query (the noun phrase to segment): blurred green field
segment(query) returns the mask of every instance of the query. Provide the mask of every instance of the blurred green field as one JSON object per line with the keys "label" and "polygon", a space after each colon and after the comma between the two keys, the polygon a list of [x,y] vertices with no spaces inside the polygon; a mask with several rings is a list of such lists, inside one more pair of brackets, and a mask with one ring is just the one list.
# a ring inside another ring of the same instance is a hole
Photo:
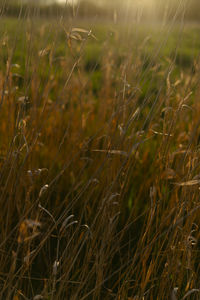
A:
{"label": "blurred green field", "polygon": [[[184,24],[183,26],[178,24],[166,26],[162,26],[156,23],[148,24],[114,24],[107,22],[103,25],[100,23],[94,24],[90,24],[84,21],[80,21],[72,25],[54,20],[50,22],[42,20],[34,20],[28,21],[6,18],[1,20],[0,28],[2,48],[1,59],[1,68],[5,73],[7,58],[11,55],[12,67],[16,82],[19,86],[19,91],[23,92],[24,84],[24,76],[31,78],[32,73],[36,71],[38,75],[38,79],[44,82],[52,75],[59,81],[59,86],[56,86],[57,91],[61,88],[75,62],[78,60],[77,68],[81,73],[83,82],[90,80],[94,98],[100,92],[105,83],[106,78],[105,74],[106,70],[106,59],[112,61],[113,75],[116,78],[120,76],[120,66],[127,63],[127,59],[133,65],[136,60],[141,61],[138,72],[140,79],[139,85],[141,90],[145,92],[148,84],[146,79],[154,74],[156,80],[154,83],[157,88],[162,80],[162,72],[164,72],[170,61],[173,65],[171,76],[175,78],[180,76],[181,72],[193,72],[194,64],[198,62],[200,45],[199,37],[200,29],[199,25]],[[26,69],[27,57],[29,57],[30,64]],[[8,49],[14,49],[12,54],[9,53]],[[26,39],[29,34],[31,36],[31,40]],[[34,62],[38,60],[37,69]],[[145,76],[145,83],[142,81]],[[65,69],[63,64],[67,64]],[[130,72],[130,81],[132,76]]]}

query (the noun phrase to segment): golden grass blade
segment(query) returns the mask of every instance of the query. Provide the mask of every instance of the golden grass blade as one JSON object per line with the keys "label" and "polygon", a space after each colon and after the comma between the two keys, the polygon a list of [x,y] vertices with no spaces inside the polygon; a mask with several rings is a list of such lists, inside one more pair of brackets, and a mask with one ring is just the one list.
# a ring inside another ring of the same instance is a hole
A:
{"label": "golden grass blade", "polygon": [[174,183],[175,185],[182,186],[192,186],[200,184],[200,180],[190,180],[190,181],[179,183]]}
{"label": "golden grass blade", "polygon": [[103,153],[116,155],[114,154],[118,155],[121,155],[127,157],[128,156],[127,152],[119,150],[107,150],[95,149],[91,151],[96,152],[98,152]]}

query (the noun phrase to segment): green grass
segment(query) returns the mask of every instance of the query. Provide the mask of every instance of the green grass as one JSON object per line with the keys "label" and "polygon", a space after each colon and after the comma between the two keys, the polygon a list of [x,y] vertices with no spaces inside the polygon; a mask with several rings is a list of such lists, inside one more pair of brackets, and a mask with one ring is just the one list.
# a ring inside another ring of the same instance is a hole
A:
{"label": "green grass", "polygon": [[[73,40],[69,49],[66,33],[69,28],[67,24],[60,25],[53,21],[53,24],[46,21],[18,21],[14,19],[1,19],[2,40],[4,40],[4,46],[2,50],[1,68],[5,70],[5,62],[9,56],[8,49],[15,47],[15,50],[12,56],[12,63],[20,65],[19,75],[24,76],[27,71],[25,71],[28,56],[34,61],[40,52],[45,49],[46,55],[39,59],[38,69],[39,79],[45,80],[49,75],[49,55],[53,60],[52,73],[56,75],[56,79],[62,80],[65,77],[63,73],[62,62],[68,59],[69,67],[73,67],[73,62],[80,56],[79,66],[83,70],[85,79],[92,77],[94,88],[94,94],[99,90],[102,83],[101,77],[104,76],[105,51],[113,60],[117,69],[130,57],[130,63],[134,64],[134,59],[140,57],[141,61],[141,70],[138,72],[140,77],[151,77],[151,69],[157,68],[161,74],[165,69],[169,59],[174,60],[173,73],[178,74],[183,69],[192,69],[195,60],[198,60],[199,48],[198,36],[200,29],[187,26],[182,31],[177,24],[170,30],[167,28],[161,29],[155,25],[139,25],[135,28],[135,24],[129,25],[128,31],[125,25],[103,25],[99,24],[90,26],[88,23],[79,24],[80,27],[93,32],[97,40],[88,37],[83,49],[79,40]],[[27,42],[27,29],[32,33],[31,42]],[[33,73],[33,66],[30,66],[29,73]],[[148,87],[144,83],[144,95]],[[86,37],[86,34],[82,34],[82,38]],[[89,74],[95,71],[94,75]],[[67,27],[64,31],[63,27]]]}

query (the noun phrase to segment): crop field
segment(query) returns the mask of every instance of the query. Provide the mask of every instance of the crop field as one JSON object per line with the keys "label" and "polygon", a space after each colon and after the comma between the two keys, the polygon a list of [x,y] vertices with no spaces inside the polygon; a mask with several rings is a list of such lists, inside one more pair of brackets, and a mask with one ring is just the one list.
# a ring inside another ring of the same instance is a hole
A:
{"label": "crop field", "polygon": [[200,25],[196,23],[176,22],[121,22],[77,19],[67,21],[63,18],[10,18],[3,16],[0,20],[0,221],[0,299],[28,300],[49,299],[98,300],[104,299],[131,300],[141,299],[159,300],[200,299],[200,235],[199,231],[200,221],[200,117]]}

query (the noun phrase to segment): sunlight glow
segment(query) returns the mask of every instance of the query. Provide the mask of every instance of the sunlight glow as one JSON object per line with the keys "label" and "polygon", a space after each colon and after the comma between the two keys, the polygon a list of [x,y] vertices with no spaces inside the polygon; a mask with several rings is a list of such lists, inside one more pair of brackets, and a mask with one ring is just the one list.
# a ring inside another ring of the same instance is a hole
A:
{"label": "sunlight glow", "polygon": [[77,0],[56,0],[56,2],[60,3],[73,4],[77,3],[79,1]]}

